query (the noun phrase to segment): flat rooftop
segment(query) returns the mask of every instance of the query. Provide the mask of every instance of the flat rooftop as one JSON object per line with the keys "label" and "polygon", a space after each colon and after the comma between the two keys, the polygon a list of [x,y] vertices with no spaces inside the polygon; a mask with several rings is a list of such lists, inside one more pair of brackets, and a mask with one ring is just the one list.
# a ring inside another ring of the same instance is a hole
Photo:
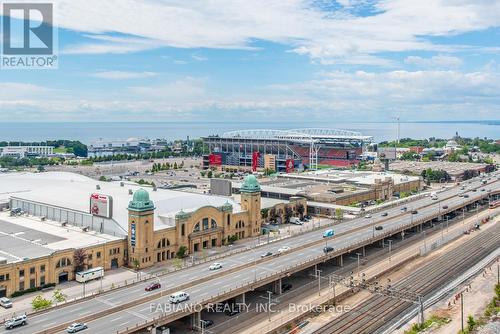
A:
{"label": "flat rooftop", "polygon": [[68,226],[62,227],[60,222],[48,221],[41,221],[40,218],[31,216],[19,216],[11,217],[9,212],[0,212],[0,257],[5,258],[8,263],[23,261],[25,259],[31,259],[50,255],[56,251],[61,250],[75,248],[83,248],[107,242],[122,239],[106,234],[101,234],[93,231],[83,232],[80,227]]}
{"label": "flat rooftop", "polygon": [[[127,208],[132,196],[129,191],[133,192],[142,187],[135,183],[124,181],[122,187],[120,181],[104,182],[98,181],[78,174],[65,172],[46,172],[42,173],[10,173],[0,174],[0,199],[13,197],[85,213],[89,213],[89,199],[92,192],[113,197],[113,215],[112,220],[125,232],[128,228],[128,213]],[[226,203],[232,204],[234,212],[241,212],[240,204],[227,197],[163,189],[158,188],[156,192],[150,187],[143,187],[147,190],[156,208],[155,213],[155,230],[172,227],[172,219],[178,211],[192,211],[204,206],[212,206],[219,207]],[[101,189],[96,189],[97,184]]]}
{"label": "flat rooftop", "polygon": [[349,183],[361,186],[369,186],[375,183],[375,179],[382,179],[389,177],[393,179],[395,185],[407,182],[420,180],[418,176],[412,176],[404,175],[392,172],[382,172],[360,171],[325,169],[326,170],[311,171],[298,174],[282,174],[277,176],[281,178],[300,180],[308,180],[320,182],[335,183]]}

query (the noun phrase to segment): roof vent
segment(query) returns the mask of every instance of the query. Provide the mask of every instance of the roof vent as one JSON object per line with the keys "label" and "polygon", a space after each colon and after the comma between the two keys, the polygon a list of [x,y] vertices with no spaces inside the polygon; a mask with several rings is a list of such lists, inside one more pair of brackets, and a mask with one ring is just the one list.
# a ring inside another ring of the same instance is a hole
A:
{"label": "roof vent", "polygon": [[132,189],[129,189],[128,192],[129,195],[132,195],[133,193]]}
{"label": "roof vent", "polygon": [[84,232],[88,232],[89,230],[89,226],[86,226],[82,228],[83,233]]}
{"label": "roof vent", "polygon": [[153,186],[153,191],[157,191],[157,187],[155,186]]}
{"label": "roof vent", "polygon": [[96,187],[97,190],[100,190],[101,189],[100,185],[97,184]]}
{"label": "roof vent", "polygon": [[124,187],[124,182],[120,182],[120,186],[123,187]]}

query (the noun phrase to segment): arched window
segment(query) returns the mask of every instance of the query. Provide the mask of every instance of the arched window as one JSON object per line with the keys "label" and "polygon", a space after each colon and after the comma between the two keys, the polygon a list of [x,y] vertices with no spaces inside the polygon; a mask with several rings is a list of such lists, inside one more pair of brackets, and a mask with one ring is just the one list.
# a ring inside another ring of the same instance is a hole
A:
{"label": "arched window", "polygon": [[209,227],[209,219],[207,218],[203,218],[202,220],[203,230],[207,230]]}
{"label": "arched window", "polygon": [[199,232],[200,230],[200,223],[197,223],[194,227],[193,232]]}
{"label": "arched window", "polygon": [[170,242],[167,238],[166,240],[166,245],[169,246],[170,246]]}
{"label": "arched window", "polygon": [[161,248],[161,241],[159,241],[157,247],[157,248]]}
{"label": "arched window", "polygon": [[56,267],[57,268],[69,266],[71,265],[71,261],[67,258],[62,258],[57,262]]}
{"label": "arched window", "polygon": [[228,213],[227,218],[227,225],[229,228],[230,224],[230,216]]}
{"label": "arched window", "polygon": [[182,224],[181,227],[181,236],[185,236],[185,224]]}
{"label": "arched window", "polygon": [[210,226],[212,229],[217,228],[217,224],[215,220],[213,218],[211,221],[211,226]]}

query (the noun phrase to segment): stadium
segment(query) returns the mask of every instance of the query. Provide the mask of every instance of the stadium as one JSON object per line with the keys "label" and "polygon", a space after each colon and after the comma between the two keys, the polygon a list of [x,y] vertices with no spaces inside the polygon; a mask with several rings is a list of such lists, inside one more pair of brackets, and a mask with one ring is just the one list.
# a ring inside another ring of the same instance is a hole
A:
{"label": "stadium", "polygon": [[227,132],[221,135],[211,136],[202,138],[208,150],[208,154],[203,155],[203,167],[206,169],[214,167],[237,167],[241,169],[256,171],[265,169],[280,172],[291,172],[304,169],[314,170],[321,166],[330,166],[349,167],[358,163],[367,144],[373,142],[373,137],[363,135],[359,132],[331,129],[309,128],[305,129],[277,130],[266,129],[256,130],[243,130]]}

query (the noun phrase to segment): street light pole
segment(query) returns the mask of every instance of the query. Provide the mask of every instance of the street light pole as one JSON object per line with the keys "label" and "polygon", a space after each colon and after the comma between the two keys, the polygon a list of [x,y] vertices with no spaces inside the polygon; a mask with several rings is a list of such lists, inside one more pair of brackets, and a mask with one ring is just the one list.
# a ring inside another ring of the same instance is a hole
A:
{"label": "street light pole", "polygon": [[357,257],[357,273],[359,277],[360,271],[360,259],[361,253],[356,253]]}
{"label": "street light pole", "polygon": [[463,292],[460,293],[461,307],[461,330],[463,334],[464,331],[464,319],[463,302]]}
{"label": "street light pole", "polygon": [[271,321],[271,297],[272,293],[271,291],[267,291],[268,295],[268,321]]}
{"label": "street light pole", "polygon": [[320,297],[321,293],[321,274],[322,270],[316,269],[316,274],[318,278],[318,294]]}

